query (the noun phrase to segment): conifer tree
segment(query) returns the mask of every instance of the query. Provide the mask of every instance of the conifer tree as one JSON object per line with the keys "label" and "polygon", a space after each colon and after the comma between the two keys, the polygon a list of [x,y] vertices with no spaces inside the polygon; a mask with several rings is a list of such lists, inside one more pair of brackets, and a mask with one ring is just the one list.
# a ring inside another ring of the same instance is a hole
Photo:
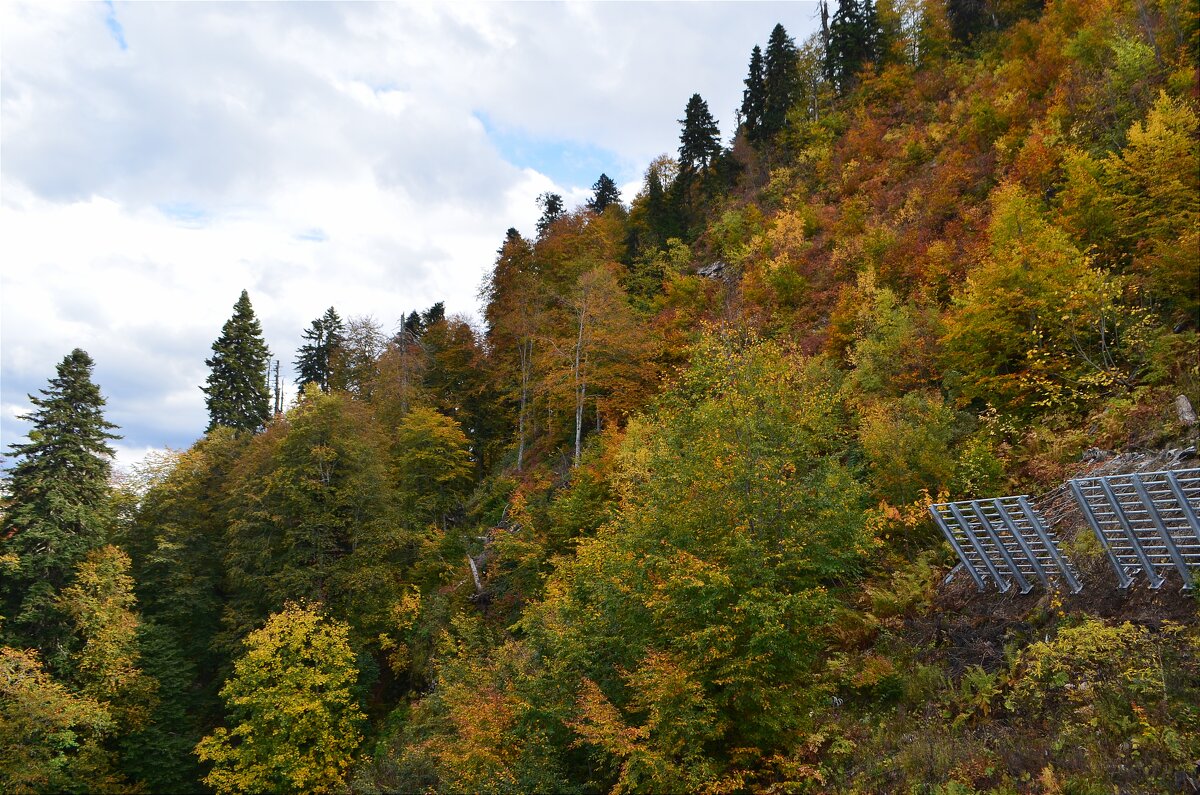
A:
{"label": "conifer tree", "polygon": [[302,335],[307,342],[298,351],[295,363],[298,373],[297,384],[301,392],[308,383],[316,383],[323,392],[328,392],[330,387],[331,365],[331,353],[342,343],[345,327],[332,305],[321,317],[314,320],[309,328]]}
{"label": "conifer tree", "polygon": [[765,87],[763,107],[762,139],[768,138],[783,129],[788,111],[796,98],[797,90],[797,72],[798,52],[794,42],[781,24],[777,24],[771,33],[763,63]]}
{"label": "conifer tree", "polygon": [[6,479],[8,505],[0,524],[0,553],[17,555],[19,564],[3,579],[5,630],[19,646],[40,648],[50,662],[58,662],[70,630],[56,602],[59,594],[87,553],[102,544],[109,519],[109,479],[113,452],[107,441],[120,438],[109,431],[117,427],[103,419],[105,400],[91,378],[93,360],[82,349],[74,349],[57,367],[57,375],[41,393],[42,397],[29,396],[35,409],[23,418],[34,423],[27,443],[11,445],[9,456],[18,460]]}
{"label": "conifer tree", "polygon": [[270,415],[270,396],[268,384],[268,370],[270,354],[263,338],[260,324],[253,311],[247,292],[243,290],[234,307],[234,314],[223,327],[221,335],[212,345],[214,356],[205,363],[212,369],[203,388],[210,417],[208,431],[220,426],[253,432],[264,426]]}
{"label": "conifer tree", "polygon": [[679,120],[683,127],[680,137],[680,145],[679,149],[681,174],[693,174],[698,170],[706,173],[712,163],[721,151],[719,128],[706,103],[699,94],[693,94],[686,107],[684,119]]}
{"label": "conifer tree", "polygon": [[545,192],[538,196],[537,203],[543,212],[536,225],[538,237],[543,237],[553,224],[565,214],[562,196],[552,192]]}
{"label": "conifer tree", "polygon": [[834,14],[830,30],[830,41],[826,56],[828,74],[843,93],[847,90],[865,63],[878,60],[879,20],[874,0],[842,0]]}
{"label": "conifer tree", "polygon": [[757,45],[752,49],[748,75],[744,82],[745,86],[741,108],[743,123],[748,139],[754,142],[761,140],[762,136],[766,102],[766,89],[764,60],[761,48]]}
{"label": "conifer tree", "polygon": [[602,213],[608,206],[620,203],[620,193],[615,183],[603,172],[593,186],[594,196],[586,202],[586,206],[594,213]]}

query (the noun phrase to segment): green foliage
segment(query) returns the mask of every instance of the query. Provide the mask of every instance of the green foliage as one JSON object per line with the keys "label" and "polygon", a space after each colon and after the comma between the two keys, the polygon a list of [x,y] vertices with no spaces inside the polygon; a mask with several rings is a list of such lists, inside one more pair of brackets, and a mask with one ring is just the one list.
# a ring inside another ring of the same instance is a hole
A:
{"label": "green foliage", "polygon": [[402,589],[401,572],[411,564],[422,530],[408,530],[399,522],[400,494],[388,469],[388,442],[365,405],[341,393],[311,395],[287,415],[287,419],[255,438],[236,465],[229,495],[229,522],[224,542],[229,583],[236,589],[226,608],[225,627],[236,637],[290,600],[305,599],[324,602],[333,615],[349,621],[363,639],[385,629],[392,604]]}
{"label": "green foliage", "polygon": [[[228,428],[216,428],[188,450],[163,458],[149,475],[151,481],[126,536],[143,615],[169,632],[185,658],[195,663],[200,680],[208,683],[221,662],[211,645],[219,629],[224,599],[224,536],[228,520],[227,497],[233,465],[250,440]],[[192,712],[206,711],[198,704],[188,704]]]}
{"label": "green foliage", "polygon": [[108,480],[113,452],[107,441],[119,438],[110,432],[115,426],[103,419],[104,398],[91,379],[93,362],[86,352],[75,348],[57,367],[57,374],[39,397],[29,396],[35,409],[23,418],[33,423],[26,443],[11,445],[9,456],[17,460],[5,478],[7,498],[0,524],[0,553],[15,556],[16,562],[0,584],[6,620],[3,631],[17,646],[38,648],[55,668],[65,663],[61,656],[70,646],[68,625],[56,599],[88,551],[102,545],[111,522]]}
{"label": "green foliage", "polygon": [[127,732],[143,728],[156,701],[157,682],[142,673],[137,634],[139,619],[134,609],[133,579],[129,576],[130,560],[127,554],[113,546],[106,546],[92,551],[78,567],[74,582],[63,591],[60,599],[63,611],[71,617],[83,643],[73,663],[74,677],[84,694],[106,704],[120,731]]}
{"label": "green foliage", "polygon": [[799,90],[797,69],[798,55],[795,44],[781,24],[777,24],[771,32],[763,61],[762,139],[769,140],[783,128],[788,111],[798,98]]}
{"label": "green foliage", "polygon": [[46,672],[36,652],[0,646],[0,788],[7,792],[109,792],[128,789],[128,785],[112,772],[111,760],[101,747],[102,740],[113,728],[111,716],[102,704],[89,696],[73,694]]}
{"label": "green foliage", "polygon": [[395,477],[401,502],[413,522],[444,522],[446,515],[461,504],[470,488],[474,469],[467,439],[457,422],[431,409],[415,408],[406,415],[395,433]]}
{"label": "green foliage", "polygon": [[322,316],[312,321],[310,327],[303,332],[302,336],[306,341],[298,350],[294,365],[297,372],[296,384],[302,392],[308,383],[316,384],[323,392],[328,392],[333,375],[332,362],[336,351],[341,344],[344,331],[344,324],[333,307],[329,307]]}
{"label": "green foliage", "polygon": [[873,0],[840,0],[829,29],[829,44],[826,67],[827,72],[844,93],[854,84],[858,73],[866,63],[877,61],[879,55],[878,40],[880,34],[878,17]]}
{"label": "green foliage", "polygon": [[610,206],[620,206],[620,192],[616,185],[610,177],[602,173],[593,186],[593,196],[587,201],[586,205],[591,212],[601,213]]}
{"label": "green foliage", "polygon": [[144,783],[149,791],[181,793],[202,791],[200,769],[193,750],[203,733],[199,728],[200,711],[196,707],[197,700],[193,692],[197,678],[196,662],[185,655],[169,629],[143,620],[138,627],[137,640],[143,674],[158,683],[156,698],[144,728],[123,732],[118,745],[122,766],[130,779]]}
{"label": "green foliage", "polygon": [[[701,343],[679,385],[663,399],[652,418],[632,423],[619,455],[615,486],[620,506],[616,518],[594,538],[580,543],[575,558],[561,568],[548,586],[548,599],[524,623],[547,645],[544,654],[568,664],[600,689],[586,696],[577,726],[594,740],[603,763],[618,770],[634,756],[604,738],[621,736],[637,743],[646,782],[677,774],[696,785],[714,779],[712,761],[681,745],[666,721],[653,718],[658,710],[669,710],[715,748],[771,748],[803,722],[811,695],[801,685],[820,647],[819,634],[834,601],[827,585],[852,574],[871,543],[864,528],[860,490],[837,459],[841,446],[836,377],[824,363],[790,357],[768,342],[741,344],[713,335]],[[639,729],[621,730],[601,694],[629,719],[642,717]],[[667,679],[694,694],[669,707]],[[635,695],[630,682],[646,689]]]}
{"label": "green foliage", "polygon": [[[1196,653],[1200,649],[1194,628],[1166,622],[1159,637],[1127,622],[1116,626],[1087,617],[1076,626],[1062,628],[1052,640],[1030,643],[1015,660],[1006,706],[1034,724],[1054,723],[1059,746],[1077,746],[1092,759],[1102,758],[1119,744],[1128,749],[1131,770],[1145,781],[1157,780],[1164,784],[1200,750],[1200,740],[1195,733]],[[1184,655],[1172,659],[1181,649]]]}
{"label": "green foliage", "polygon": [[693,94],[686,107],[684,119],[679,120],[683,128],[680,135],[679,160],[681,174],[688,175],[707,172],[721,151],[719,128],[710,111],[706,102],[697,94]]}
{"label": "green foliage", "polygon": [[211,369],[203,390],[209,415],[209,431],[219,426],[254,432],[263,427],[271,415],[270,394],[267,379],[270,354],[263,339],[261,326],[253,311],[247,291],[243,290],[234,307],[234,315],[224,324],[220,337],[212,344],[213,356],[204,363]]}
{"label": "green foliage", "polygon": [[896,505],[911,503],[923,492],[935,494],[949,486],[954,479],[955,461],[951,449],[956,437],[956,415],[942,400],[939,393],[913,391],[900,398],[884,398],[865,404],[860,413],[859,439],[871,472],[871,479],[878,497]]}
{"label": "green foliage", "polygon": [[[1194,87],[1198,22],[1181,0],[842,1],[830,27],[796,46],[780,24],[751,55],[740,128],[728,151],[700,95],[688,102],[678,158],[656,157],[627,213],[612,181],[602,174],[584,208],[543,193],[535,239],[509,228],[483,291],[485,331],[435,305],[403,317],[394,336],[370,317],[317,319],[297,362],[305,394],[263,430],[266,350],[245,293],[210,363],[209,412],[237,385],[240,407],[188,451],[165,455],[108,497],[106,430],[96,412],[87,498],[74,501],[74,464],[13,491],[1,534],[7,638],[44,628],[56,683],[33,652],[4,651],[0,767],[5,789],[204,789],[197,747],[216,791],[511,792],[1150,792],[1186,788],[1200,750],[1200,669],[1190,603],[1163,591],[1150,599],[1052,593],[1047,602],[973,594],[961,578],[942,585],[951,554],[927,516],[930,500],[1043,491],[1077,472],[1086,447],[1181,445],[1183,431],[1170,406],[1178,393],[1200,402],[1195,330],[1200,310],[1200,149]],[[17,474],[64,451],[35,433]],[[1069,551],[1082,569],[1106,563],[1086,532]]]}
{"label": "green foliage", "polygon": [[263,792],[344,792],[351,761],[362,739],[360,727],[364,717],[352,693],[358,674],[346,624],[323,617],[319,609],[290,603],[245,639],[245,653],[235,664],[233,675],[221,690],[231,728],[219,728],[197,745],[196,752],[201,761],[213,764],[204,781],[218,793]]}
{"label": "green foliage", "polygon": [[764,134],[763,126],[766,102],[766,87],[763,55],[760,47],[755,45],[751,53],[747,76],[744,81],[745,86],[740,112],[747,137],[752,141],[756,142],[762,139]]}
{"label": "green foliage", "polygon": [[1108,389],[1121,375],[1125,353],[1121,347],[1120,324],[1114,308],[1115,291],[1111,281],[1092,268],[1064,232],[1047,221],[1038,203],[1016,186],[1008,186],[995,194],[990,229],[991,249],[987,260],[970,274],[944,338],[947,365],[963,373],[962,390],[965,397],[982,399],[1009,413],[1026,414],[1044,408],[1073,408]]}

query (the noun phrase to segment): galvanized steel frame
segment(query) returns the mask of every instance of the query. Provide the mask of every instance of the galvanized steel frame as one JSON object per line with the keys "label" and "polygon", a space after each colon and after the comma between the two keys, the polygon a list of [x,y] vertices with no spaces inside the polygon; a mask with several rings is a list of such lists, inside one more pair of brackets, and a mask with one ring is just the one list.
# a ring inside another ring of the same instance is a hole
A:
{"label": "galvanized steel frame", "polygon": [[1153,589],[1160,588],[1166,581],[1165,575],[1174,569],[1188,590],[1195,585],[1194,571],[1200,568],[1200,468],[1114,475],[1072,479],[1069,484],[1072,492],[1095,536],[1101,543],[1122,587],[1127,588],[1138,574],[1144,575]]}
{"label": "galvanized steel frame", "polygon": [[[929,505],[930,513],[979,589],[985,590],[989,580],[1002,592],[1008,592],[1015,581],[1023,595],[1032,590],[1034,577],[1048,589],[1051,577],[1060,577],[1075,594],[1083,588],[1073,567],[1058,547],[1057,540],[1026,494],[987,500],[972,500]],[[968,518],[967,512],[974,516],[974,521]]]}

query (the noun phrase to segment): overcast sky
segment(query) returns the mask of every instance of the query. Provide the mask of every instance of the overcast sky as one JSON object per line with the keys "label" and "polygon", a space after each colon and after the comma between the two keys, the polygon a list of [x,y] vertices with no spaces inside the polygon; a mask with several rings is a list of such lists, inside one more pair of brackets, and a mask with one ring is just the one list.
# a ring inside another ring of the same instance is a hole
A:
{"label": "overcast sky", "polygon": [[478,317],[477,291],[508,226],[532,233],[538,193],[553,189],[579,205],[601,171],[614,178],[629,201],[652,157],[677,149],[678,119],[694,91],[706,98],[728,141],[750,52],[781,21],[798,42],[816,27],[815,3],[392,4],[50,3],[0,4],[0,440],[5,446],[25,436],[29,394],[44,386],[65,354],[81,346],[96,360],[95,378],[108,400],[107,417],[122,428],[117,461],[127,465],[151,449],[189,446],[208,424],[202,393],[210,347],[242,289],[247,289],[272,351],[289,371],[302,330],[331,304],[344,316],[371,315],[392,331],[401,314],[443,300],[449,312]]}

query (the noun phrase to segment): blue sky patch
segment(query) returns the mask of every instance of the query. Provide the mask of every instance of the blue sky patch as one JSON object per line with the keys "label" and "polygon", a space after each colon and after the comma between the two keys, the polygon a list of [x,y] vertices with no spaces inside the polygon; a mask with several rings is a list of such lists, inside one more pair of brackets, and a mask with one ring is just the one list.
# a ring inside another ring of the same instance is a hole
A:
{"label": "blue sky patch", "polygon": [[185,225],[196,226],[204,225],[210,218],[210,214],[202,208],[189,202],[172,202],[155,205],[157,209],[167,218]]}
{"label": "blue sky patch", "polygon": [[296,240],[315,242],[323,242],[328,239],[326,234],[321,228],[312,228],[303,231],[295,235]]}
{"label": "blue sky patch", "polygon": [[106,0],[105,5],[108,8],[105,16],[105,24],[122,51],[128,50],[128,46],[124,34],[123,28],[116,16],[116,11],[112,0]]}
{"label": "blue sky patch", "polygon": [[473,114],[482,124],[489,139],[506,161],[519,168],[531,168],[548,176],[561,186],[590,188],[602,172],[619,184],[628,179],[616,153],[595,145],[568,140],[538,137],[519,129],[506,127],[496,124],[483,113],[477,111]]}

